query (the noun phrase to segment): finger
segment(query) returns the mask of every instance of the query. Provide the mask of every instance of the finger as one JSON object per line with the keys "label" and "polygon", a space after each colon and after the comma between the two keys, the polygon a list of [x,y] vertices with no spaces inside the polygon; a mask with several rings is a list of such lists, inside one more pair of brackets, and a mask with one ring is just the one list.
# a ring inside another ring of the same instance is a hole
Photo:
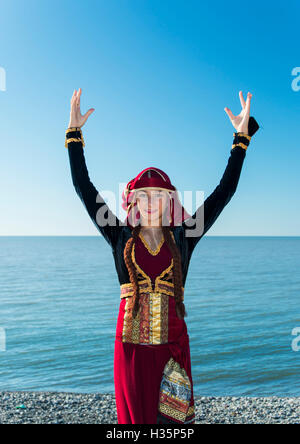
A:
{"label": "finger", "polygon": [[75,89],[74,94],[72,100],[73,98],[73,103],[76,107],[76,103],[78,91]]}
{"label": "finger", "polygon": [[242,91],[239,91],[239,95],[242,108],[245,108],[246,104],[246,103],[243,97]]}
{"label": "finger", "polygon": [[233,120],[235,117],[229,108],[225,107],[224,109],[228,116],[229,116],[230,120]]}
{"label": "finger", "polygon": [[81,88],[79,88],[77,96],[77,106],[80,106],[80,100],[81,92],[82,92]]}
{"label": "finger", "polygon": [[252,95],[249,91],[247,95],[246,105],[245,110],[246,108],[246,113],[249,114],[250,112],[250,103],[252,96]]}
{"label": "finger", "polygon": [[84,117],[84,123],[88,118],[95,110],[96,109],[92,108],[90,109],[84,114],[83,119]]}
{"label": "finger", "polygon": [[72,96],[71,100],[71,104],[73,104],[75,100],[76,96],[76,89],[75,89]]}

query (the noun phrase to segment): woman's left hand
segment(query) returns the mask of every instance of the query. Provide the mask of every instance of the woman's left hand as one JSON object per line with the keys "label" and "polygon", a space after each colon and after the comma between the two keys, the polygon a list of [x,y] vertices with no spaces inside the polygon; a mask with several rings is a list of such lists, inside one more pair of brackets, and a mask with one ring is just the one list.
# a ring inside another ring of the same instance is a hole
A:
{"label": "woman's left hand", "polygon": [[243,97],[242,91],[240,91],[239,94],[240,99],[242,107],[242,110],[238,116],[233,115],[230,109],[226,107],[224,109],[230,119],[232,124],[236,130],[236,132],[241,132],[247,134],[248,134],[248,125],[250,114],[250,102],[252,97],[252,93],[248,92],[246,102],[245,101]]}

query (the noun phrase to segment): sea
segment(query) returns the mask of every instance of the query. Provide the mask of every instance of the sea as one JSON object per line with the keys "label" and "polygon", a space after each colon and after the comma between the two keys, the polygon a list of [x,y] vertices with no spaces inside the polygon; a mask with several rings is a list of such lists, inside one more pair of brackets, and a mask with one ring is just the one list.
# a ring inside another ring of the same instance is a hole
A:
{"label": "sea", "polygon": [[[96,236],[0,236],[0,391],[43,391],[89,393],[114,393],[113,365],[115,332],[120,300],[120,288],[110,247],[100,235]],[[194,396],[300,396],[300,237],[244,236],[204,236],[196,246],[191,259],[185,289],[186,320],[190,343]]]}

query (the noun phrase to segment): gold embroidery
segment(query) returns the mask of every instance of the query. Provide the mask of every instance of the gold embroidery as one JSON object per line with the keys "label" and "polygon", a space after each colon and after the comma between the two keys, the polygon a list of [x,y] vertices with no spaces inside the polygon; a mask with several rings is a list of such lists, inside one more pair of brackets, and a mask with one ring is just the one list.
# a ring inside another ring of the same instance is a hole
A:
{"label": "gold embroidery", "polygon": [[[156,277],[153,291],[152,287],[152,283],[151,279],[137,263],[135,255],[135,245],[133,245],[131,259],[136,268],[140,293],[139,310],[135,319],[132,316],[133,300],[133,288],[132,283],[125,283],[121,285],[121,298],[126,298],[124,309],[125,311],[123,319],[122,341],[140,344],[162,344],[168,342],[169,320],[169,296],[174,296],[174,284],[163,279],[173,279],[173,274],[172,269],[174,264],[173,257],[170,265]],[[182,287],[182,298],[183,300],[184,287]]]}
{"label": "gold embroidery", "polygon": [[[144,276],[147,281],[149,285],[149,291],[152,291],[152,284],[150,276],[147,275],[136,262],[135,253],[135,244],[133,244],[132,253],[132,260],[138,271],[140,273]],[[162,271],[160,275],[155,278],[155,292],[158,292],[158,282],[166,273],[170,271],[173,266],[173,257],[171,260],[171,264],[164,270]]]}
{"label": "gold embroidery", "polygon": [[[168,281],[159,280],[157,283],[157,292],[165,294],[174,297],[174,284],[172,283],[166,282]],[[134,296],[133,295],[133,287],[131,283],[125,283],[127,284],[122,284],[120,287],[120,299],[130,297]],[[150,291],[148,285],[147,280],[142,280],[144,281],[138,281],[139,288],[140,294],[144,294],[149,292]],[[184,300],[184,287],[180,287],[182,288],[182,300]]]}
{"label": "gold embroidery", "polygon": [[237,146],[240,146],[246,150],[247,150],[247,145],[246,145],[242,143],[237,143],[239,144],[234,144],[232,145],[232,149]]}
{"label": "gold embroidery", "polygon": [[159,411],[167,415],[172,418],[174,418],[182,422],[185,420],[186,416],[184,413],[178,412],[178,410],[172,408],[165,405],[166,404],[161,403]]}
{"label": "gold embroidery", "polygon": [[[167,273],[171,273],[169,278],[173,280],[173,275],[172,271],[174,263],[173,258],[171,260],[171,264],[156,277],[155,282],[154,288],[154,292],[158,293],[161,292],[174,297],[174,284],[162,279]],[[135,251],[135,244],[133,244],[132,252],[131,255],[132,261],[136,268],[139,274],[145,278],[138,282],[140,289],[141,293],[150,291],[152,293],[152,282],[150,276],[147,275],[136,262]],[[121,297],[133,296],[133,288],[131,282],[126,284],[122,284],[121,287]],[[128,294],[123,291],[124,285],[130,289]],[[182,300],[184,300],[184,288],[182,285]],[[172,237],[175,243],[174,233],[170,230],[170,233]],[[170,290],[163,288],[163,285],[170,287]]]}
{"label": "gold embroidery", "polygon": [[187,417],[188,417],[195,413],[195,406],[193,405],[191,406],[190,406],[188,411],[187,413]]}
{"label": "gold embroidery", "polygon": [[138,342],[140,343],[149,344],[150,340],[150,315],[149,298],[149,294],[144,294],[140,296],[141,306],[141,308],[139,314],[139,335]]}
{"label": "gold embroidery", "polygon": [[80,127],[72,127],[68,128],[65,132],[67,135],[70,131],[71,132],[79,131],[82,135],[82,131]]}
{"label": "gold embroidery", "polygon": [[141,295],[140,297],[140,301],[139,308],[140,306],[139,312],[138,312],[136,317],[134,318],[132,317],[132,313],[130,313],[131,320],[132,326],[132,340],[131,342],[135,343],[139,343],[140,329],[140,313],[142,312],[144,304],[144,295]]}
{"label": "gold embroidery", "polygon": [[168,311],[169,307],[167,294],[148,292],[147,293],[140,295],[140,308],[135,318],[132,317],[132,305],[127,302],[133,298],[127,298],[125,305],[125,311],[123,323],[122,338],[122,342],[129,342],[137,344],[160,344],[168,342]]}
{"label": "gold embroidery", "polygon": [[[83,147],[85,147],[84,139],[83,136],[81,128],[77,128],[73,127],[72,128],[68,128],[65,132],[66,137],[65,140],[65,147],[68,148],[68,143],[73,142],[81,142]],[[77,130],[80,134],[80,138],[68,138],[67,134],[71,132],[76,132]]]}
{"label": "gold embroidery", "polygon": [[166,183],[166,180],[160,172],[155,168],[148,168],[147,170],[143,172],[141,176],[140,176],[138,180],[140,180],[143,175],[149,171],[152,171],[150,170],[157,172],[162,178]]}
{"label": "gold embroidery", "polygon": [[[190,382],[187,376],[187,375],[186,371],[184,367],[180,367],[179,363],[177,361],[176,362],[172,356],[168,361],[167,366],[170,372],[171,371],[170,375],[176,380],[179,380],[181,384],[186,385],[184,386],[190,387]],[[173,371],[177,373],[182,376],[179,378],[178,379],[178,375],[173,376]]]}
{"label": "gold embroidery", "polygon": [[250,142],[251,139],[251,135],[250,137],[249,135],[242,132],[234,132],[233,134],[234,138],[235,136],[239,136],[247,138]]}
{"label": "gold embroidery", "polygon": [[130,287],[133,285],[130,283],[125,283],[121,285],[121,288]]}
{"label": "gold embroidery", "polygon": [[161,343],[167,343],[168,341],[168,329],[169,331],[168,325],[169,321],[168,317],[169,309],[169,298],[167,295],[161,294]]}
{"label": "gold embroidery", "polygon": [[164,289],[163,292],[163,293],[167,295],[175,297],[174,296],[174,291],[169,291]]}
{"label": "gold embroidery", "polygon": [[162,297],[161,293],[150,293],[150,312],[151,320],[150,324],[152,327],[151,331],[152,335],[152,342],[153,344],[157,344],[161,343],[161,337],[160,339],[161,333],[161,301]]}
{"label": "gold embroidery", "polygon": [[85,144],[83,140],[82,139],[70,138],[68,139],[66,139],[65,142],[65,147],[68,148],[68,143],[73,142],[81,142],[83,147],[85,147]]}
{"label": "gold embroidery", "polygon": [[164,270],[160,273],[160,275],[156,277],[156,280],[161,280],[161,279],[166,273],[170,272],[170,271],[173,266],[173,257],[171,260],[171,264]]}
{"label": "gold embroidery", "polygon": [[172,230],[170,230],[170,233],[173,240],[176,245],[176,243],[175,238]]}
{"label": "gold embroidery", "polygon": [[132,341],[131,337],[132,325],[132,316],[131,312],[132,304],[132,298],[128,298],[126,299],[125,308],[125,312],[123,320],[123,324],[122,339],[123,342],[130,342]]}
{"label": "gold embroidery", "polygon": [[174,286],[173,282],[172,284],[171,282],[158,280],[158,283],[163,283],[165,285],[169,286],[173,288]]}
{"label": "gold embroidery", "polygon": [[137,263],[136,261],[135,254],[135,244],[133,244],[132,252],[131,255],[132,261],[140,274],[147,280],[148,284],[148,291],[152,291],[152,285],[150,276],[147,275],[140,267]]}
{"label": "gold embroidery", "polygon": [[140,188],[135,188],[131,190],[130,191],[134,192],[138,190],[140,191],[141,190],[146,189],[163,190],[168,192],[169,191],[175,192],[171,188],[163,187],[146,186],[145,186],[144,186]]}
{"label": "gold embroidery", "polygon": [[187,421],[189,422],[194,419],[190,417],[193,411],[191,404],[192,398],[192,385],[188,375],[184,367],[181,368],[178,362],[171,357],[164,367],[163,375],[160,388],[158,411],[164,416],[166,416],[172,419],[178,420],[184,423]]}
{"label": "gold embroidery", "polygon": [[152,250],[150,246],[148,244],[142,233],[140,231],[139,236],[140,238],[146,248],[151,255],[156,256],[160,251],[165,239],[163,235],[162,238],[159,243],[156,249],[154,250]]}
{"label": "gold embroidery", "polygon": [[[129,283],[122,284],[120,287],[121,289],[121,298],[127,297],[129,296],[133,296],[133,287],[131,282]],[[149,291],[148,281],[145,279],[138,281],[138,282],[140,294],[145,293]]]}

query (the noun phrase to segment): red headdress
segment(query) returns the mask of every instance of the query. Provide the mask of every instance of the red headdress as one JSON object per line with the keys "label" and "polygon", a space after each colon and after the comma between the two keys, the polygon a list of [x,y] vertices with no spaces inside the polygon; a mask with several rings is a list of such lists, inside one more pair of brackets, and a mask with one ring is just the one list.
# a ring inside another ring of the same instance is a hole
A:
{"label": "red headdress", "polygon": [[136,207],[137,203],[135,197],[135,191],[142,189],[159,189],[168,191],[170,199],[169,212],[169,226],[181,225],[183,221],[192,216],[183,207],[180,202],[177,190],[172,184],[167,174],[159,168],[149,167],[140,172],[136,177],[128,182],[122,194],[123,203],[122,204],[122,208],[127,212],[127,216],[125,220],[126,224],[132,228],[139,224],[140,214]]}

